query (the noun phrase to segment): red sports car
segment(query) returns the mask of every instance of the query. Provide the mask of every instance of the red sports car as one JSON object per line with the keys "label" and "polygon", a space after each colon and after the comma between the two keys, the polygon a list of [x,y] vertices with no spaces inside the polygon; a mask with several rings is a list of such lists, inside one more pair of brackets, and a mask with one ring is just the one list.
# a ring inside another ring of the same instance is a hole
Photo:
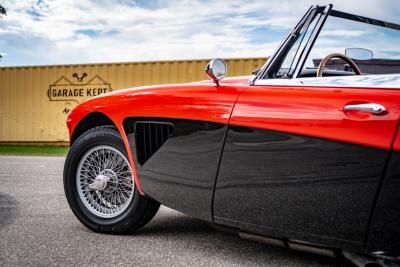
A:
{"label": "red sports car", "polygon": [[210,80],[193,83],[142,87],[118,91],[90,99],[76,107],[67,119],[71,148],[65,163],[64,176],[65,193],[71,208],[78,219],[92,230],[104,233],[122,233],[135,232],[151,220],[161,204],[211,223],[223,229],[236,232],[244,238],[332,256],[341,254],[355,262],[368,263],[393,263],[400,254],[400,137],[398,133],[400,113],[400,25],[334,10],[331,5],[311,7],[284,40],[277,50],[253,76],[226,78],[227,69],[223,59],[214,59],[205,67]]}

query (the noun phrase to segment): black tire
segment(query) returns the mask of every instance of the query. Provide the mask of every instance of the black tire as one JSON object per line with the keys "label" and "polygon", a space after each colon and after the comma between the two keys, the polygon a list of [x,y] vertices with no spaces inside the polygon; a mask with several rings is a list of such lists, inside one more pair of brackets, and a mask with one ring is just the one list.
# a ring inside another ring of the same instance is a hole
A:
{"label": "black tire", "polygon": [[158,202],[145,196],[140,195],[136,187],[134,187],[133,195],[127,207],[122,213],[110,218],[104,218],[95,214],[87,208],[79,196],[77,185],[77,172],[79,164],[87,151],[98,146],[109,146],[119,151],[127,158],[127,153],[124,146],[122,138],[114,126],[101,126],[89,130],[80,136],[72,145],[66,159],[64,167],[64,189],[66,197],[71,208],[76,217],[86,226],[92,230],[98,232],[110,234],[120,234],[133,233],[146,224],[154,217],[158,210],[160,205]]}

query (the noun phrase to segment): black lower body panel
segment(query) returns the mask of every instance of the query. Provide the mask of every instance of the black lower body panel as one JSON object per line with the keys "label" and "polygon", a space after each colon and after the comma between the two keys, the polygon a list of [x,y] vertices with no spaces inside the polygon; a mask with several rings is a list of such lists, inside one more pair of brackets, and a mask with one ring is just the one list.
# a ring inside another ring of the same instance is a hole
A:
{"label": "black lower body panel", "polygon": [[246,231],[272,234],[278,237],[296,238],[315,243],[322,243],[332,246],[343,246],[362,251],[369,220],[380,180],[389,151],[358,145],[287,133],[240,127],[230,126],[227,135],[215,191],[214,214],[216,222],[240,228]]}
{"label": "black lower body panel", "polygon": [[227,125],[208,122],[177,119],[151,118],[129,118],[124,121],[124,127],[135,160],[136,168],[142,190],[148,195],[166,206],[207,221],[212,221],[212,214],[211,214],[213,193],[218,166],[227,129]]}
{"label": "black lower body panel", "polygon": [[368,252],[373,252],[382,251],[393,256],[400,256],[400,152],[397,151],[392,153],[387,169],[385,177],[383,181],[375,209],[375,211],[371,221],[371,227],[367,247]]}

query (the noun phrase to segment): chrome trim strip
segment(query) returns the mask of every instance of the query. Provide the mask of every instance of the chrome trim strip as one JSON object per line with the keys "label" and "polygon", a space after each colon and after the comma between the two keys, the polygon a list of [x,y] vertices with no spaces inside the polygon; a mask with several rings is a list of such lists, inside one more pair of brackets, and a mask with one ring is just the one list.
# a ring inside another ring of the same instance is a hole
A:
{"label": "chrome trim strip", "polygon": [[381,74],[377,75],[371,75],[349,76],[332,77],[312,78],[303,78],[281,79],[267,79],[257,80],[254,85],[259,87],[260,85],[267,86],[269,85],[274,86],[287,86],[320,87],[337,87],[360,88],[381,88],[400,89],[400,74]]}
{"label": "chrome trim strip", "polygon": [[289,33],[285,38],[284,41],[280,44],[279,48],[275,51],[273,55],[269,57],[267,61],[257,74],[253,78],[249,80],[249,84],[253,86],[256,81],[257,80],[262,79],[269,71],[271,66],[273,66],[280,54],[288,44],[293,37],[295,33],[305,22],[309,16],[311,11],[314,9],[318,8],[318,5],[312,5],[307,11],[303,17]]}
{"label": "chrome trim strip", "polygon": [[292,76],[293,78],[297,78],[300,74],[306,61],[313,46],[321,31],[333,6],[332,4],[328,4],[330,5],[324,7],[324,11],[323,11],[319,20],[315,26],[313,30],[312,35],[307,42],[306,46],[303,49],[297,62]]}

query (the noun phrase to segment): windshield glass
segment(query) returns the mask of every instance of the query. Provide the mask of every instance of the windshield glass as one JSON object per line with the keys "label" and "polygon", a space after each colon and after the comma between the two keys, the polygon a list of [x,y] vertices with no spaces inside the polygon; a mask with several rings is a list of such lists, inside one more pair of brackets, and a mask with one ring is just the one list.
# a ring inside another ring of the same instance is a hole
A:
{"label": "windshield glass", "polygon": [[[317,6],[309,10],[297,26],[292,31],[274,56],[266,64],[256,78],[266,79],[277,78],[317,77],[317,71],[319,76],[349,76],[359,72],[363,75],[374,74],[400,74],[400,51],[398,47],[400,40],[400,25],[335,10],[330,6]],[[347,58],[348,64],[341,60],[335,57]]]}
{"label": "windshield glass", "polygon": [[[334,53],[338,53],[345,54],[353,60],[364,74],[381,74],[400,73],[400,52],[399,48],[400,40],[400,31],[396,29],[384,27],[342,18],[340,17],[328,16],[327,20],[324,25],[311,51],[303,69],[303,74],[318,67],[322,59],[328,55]],[[338,59],[333,59],[324,66],[326,70],[348,71],[349,70],[345,63]],[[369,57],[369,52],[372,58]]]}

